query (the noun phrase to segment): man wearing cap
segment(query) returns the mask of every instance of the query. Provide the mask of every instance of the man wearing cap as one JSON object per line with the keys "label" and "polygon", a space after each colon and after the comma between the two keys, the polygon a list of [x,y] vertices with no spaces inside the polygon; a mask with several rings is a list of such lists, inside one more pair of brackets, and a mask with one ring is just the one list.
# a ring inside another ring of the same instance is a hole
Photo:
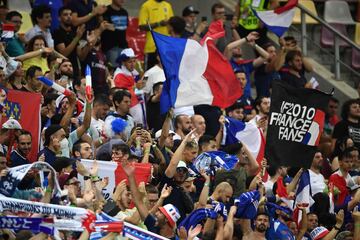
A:
{"label": "man wearing cap", "polygon": [[335,239],[336,236],[340,230],[343,224],[344,220],[344,210],[340,210],[336,215],[336,223],[330,231],[324,227],[322,226],[317,227],[311,231],[310,236],[312,240],[331,240]]}
{"label": "man wearing cap", "polygon": [[55,163],[56,155],[57,154],[61,151],[61,147],[60,143],[66,136],[64,129],[59,125],[51,125],[45,130],[44,149],[39,152],[38,157],[42,156],[43,154],[45,158],[45,162],[50,163],[48,164],[52,165]]}
{"label": "man wearing cap", "polygon": [[[132,192],[134,202],[136,207],[139,212],[141,218],[149,231],[170,239],[176,239],[176,235],[174,231],[176,228],[176,223],[180,221],[180,214],[178,209],[172,204],[167,204],[161,207],[159,207],[155,214],[151,214],[148,209],[145,205],[143,201],[137,186],[136,183],[134,173],[135,169],[132,165],[123,166],[124,170],[128,177],[130,186],[131,194]],[[172,193],[177,190],[173,189]]]}
{"label": "man wearing cap", "polygon": [[136,62],[136,57],[134,52],[132,48],[125,48],[121,53],[118,59],[118,63],[121,64],[114,72],[114,81],[115,87],[126,89],[131,93],[131,98],[130,113],[134,119],[136,123],[141,123],[145,126],[144,117],[144,109],[142,105],[139,101],[138,97],[135,93],[135,89],[140,89],[144,87],[142,80],[139,80],[139,74],[135,68]]}
{"label": "man wearing cap", "polygon": [[193,7],[192,5],[188,6],[183,9],[182,16],[186,23],[186,26],[182,36],[182,38],[192,38],[196,40],[198,40],[201,38],[201,34],[205,29],[207,27],[207,23],[205,19],[203,19],[201,23],[197,26],[197,16],[200,12]]}
{"label": "man wearing cap", "polygon": [[12,118],[11,118],[4,123],[3,123],[2,127],[0,130],[0,152],[6,155],[8,150],[8,146],[10,143],[10,139],[12,134],[14,134],[11,130],[18,130],[22,129],[22,128],[19,122],[16,120]]}

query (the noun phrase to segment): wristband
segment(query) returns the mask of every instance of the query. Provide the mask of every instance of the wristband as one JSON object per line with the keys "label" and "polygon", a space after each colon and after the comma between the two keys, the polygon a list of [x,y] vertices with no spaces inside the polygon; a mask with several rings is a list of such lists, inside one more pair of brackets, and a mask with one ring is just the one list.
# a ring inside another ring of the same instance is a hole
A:
{"label": "wristband", "polygon": [[338,231],[342,228],[341,227],[337,227],[335,224],[334,229]]}
{"label": "wristband", "polygon": [[88,15],[88,16],[93,17],[93,13],[91,11]]}
{"label": "wristband", "polygon": [[45,191],[47,193],[52,193],[52,189],[48,187],[47,187]]}
{"label": "wristband", "polygon": [[90,177],[93,182],[96,181],[101,180],[99,176],[92,176]]}

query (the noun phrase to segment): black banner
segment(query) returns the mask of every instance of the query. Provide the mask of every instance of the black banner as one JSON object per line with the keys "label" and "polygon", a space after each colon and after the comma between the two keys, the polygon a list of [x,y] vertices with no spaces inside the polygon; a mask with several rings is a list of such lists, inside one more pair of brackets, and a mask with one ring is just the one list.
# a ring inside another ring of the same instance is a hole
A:
{"label": "black banner", "polygon": [[299,88],[294,88],[284,83],[278,82],[274,82],[272,91],[270,112],[268,120],[268,128],[265,155],[270,165],[300,167],[309,168],[316,150],[316,147],[319,143],[323,130],[326,109],[331,95],[313,89]]}

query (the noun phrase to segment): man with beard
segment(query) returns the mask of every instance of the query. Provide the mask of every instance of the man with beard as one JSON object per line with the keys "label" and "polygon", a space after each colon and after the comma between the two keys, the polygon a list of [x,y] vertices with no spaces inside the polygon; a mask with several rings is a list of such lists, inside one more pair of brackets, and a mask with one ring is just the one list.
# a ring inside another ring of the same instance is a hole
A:
{"label": "man with beard", "polygon": [[[77,81],[74,81],[74,75],[73,66],[70,60],[68,59],[63,59],[59,66],[59,67],[56,73],[55,78],[58,84],[64,87],[64,88],[73,90],[73,83]],[[85,97],[83,100],[84,100],[85,103]]]}
{"label": "man with beard", "polygon": [[256,229],[252,230],[250,224],[250,220],[247,219],[242,222],[241,227],[242,225],[243,236],[243,240],[255,240],[253,239],[262,240],[266,240],[265,235],[266,231],[269,227],[269,216],[265,213],[258,213],[254,222],[255,228]]}
{"label": "man with beard", "polygon": [[270,111],[270,99],[271,98],[262,96],[258,98],[257,98],[254,105],[255,105],[256,114],[254,118],[249,121],[253,123],[253,124],[257,124],[258,127],[262,129],[263,133],[266,134],[267,127],[268,123],[268,115]]}
{"label": "man with beard", "polygon": [[192,126],[191,120],[189,116],[184,114],[180,114],[175,117],[175,121],[174,125],[175,129],[175,133],[181,137],[182,140],[191,130]]}
{"label": "man with beard", "polygon": [[77,53],[78,44],[83,35],[85,31],[85,25],[80,25],[76,30],[73,28],[71,14],[73,13],[69,7],[63,7],[59,9],[60,27],[53,33],[54,39],[54,43],[55,49],[70,60],[74,69],[74,75],[76,78],[80,76],[79,69]]}
{"label": "man with beard", "polygon": [[80,159],[93,159],[93,153],[92,148],[90,144],[84,141],[81,141],[81,140],[74,144],[72,151],[75,158]]}
{"label": "man with beard", "polygon": [[287,54],[285,60],[286,65],[287,67],[280,70],[281,81],[285,82],[295,88],[301,88],[306,87],[308,86],[307,81],[304,74],[302,74],[303,68],[303,64],[302,55],[300,51],[294,50],[290,50]]}
{"label": "man with beard", "polygon": [[32,145],[32,138],[31,133],[25,130],[20,130],[20,132],[18,136],[16,136],[17,144],[17,149],[13,150],[10,156],[11,160],[11,166],[9,167],[14,167],[26,164],[28,164],[31,162],[27,159],[27,155],[30,153]]}

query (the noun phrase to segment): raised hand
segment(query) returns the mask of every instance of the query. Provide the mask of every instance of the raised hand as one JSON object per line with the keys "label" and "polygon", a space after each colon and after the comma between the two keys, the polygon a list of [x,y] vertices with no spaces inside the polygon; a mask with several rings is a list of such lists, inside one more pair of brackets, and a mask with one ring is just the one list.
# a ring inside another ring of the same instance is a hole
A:
{"label": "raised hand", "polygon": [[165,199],[170,195],[172,191],[172,187],[170,186],[168,187],[166,183],[162,189],[161,193],[160,198]]}

